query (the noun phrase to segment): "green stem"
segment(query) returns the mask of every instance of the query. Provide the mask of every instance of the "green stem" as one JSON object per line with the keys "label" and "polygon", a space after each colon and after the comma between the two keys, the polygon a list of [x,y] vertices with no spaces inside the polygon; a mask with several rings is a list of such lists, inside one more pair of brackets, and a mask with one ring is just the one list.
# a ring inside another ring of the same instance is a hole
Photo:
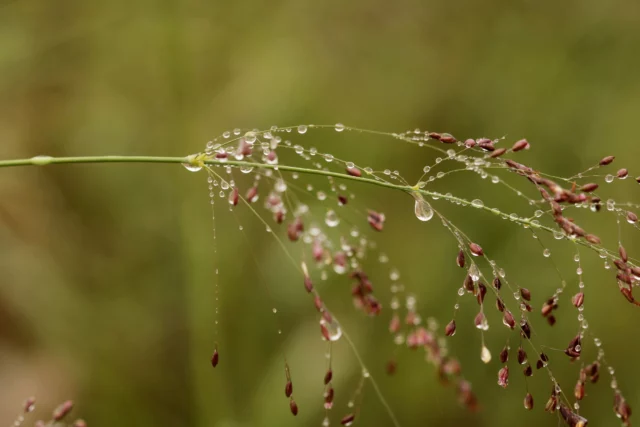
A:
{"label": "green stem", "polygon": [[[201,162],[210,165],[269,169],[306,174],[328,176],[340,179],[361,182],[402,191],[409,194],[420,194],[434,198],[441,198],[460,205],[471,206],[470,202],[464,199],[427,190],[421,189],[415,186],[396,184],[382,180],[363,177],[358,177],[338,172],[300,167],[231,160],[206,159]],[[134,156],[95,156],[61,157],[37,156],[29,159],[0,160],[0,168],[23,166],[42,166],[52,164],[77,164],[100,163],[166,163],[194,164],[194,156],[180,157]],[[553,234],[556,230],[525,218],[518,217],[514,219],[505,213],[483,205],[480,209],[490,212],[500,217],[533,229],[540,229]],[[576,239],[576,243],[587,247],[599,253],[603,250],[601,246],[592,244],[582,239]]]}

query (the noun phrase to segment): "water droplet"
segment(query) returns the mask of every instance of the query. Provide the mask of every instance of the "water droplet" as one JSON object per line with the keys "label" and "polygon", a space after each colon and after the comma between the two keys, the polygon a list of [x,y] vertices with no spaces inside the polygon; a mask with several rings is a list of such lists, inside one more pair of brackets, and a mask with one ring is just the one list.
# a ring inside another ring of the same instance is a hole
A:
{"label": "water droplet", "polygon": [[[323,315],[320,321],[321,328],[324,339],[329,341],[334,342],[340,339],[342,335],[341,327],[337,321],[330,314],[327,316]],[[328,321],[326,317],[328,317],[332,320]]]}
{"label": "water droplet", "polygon": [[471,264],[471,265],[468,270],[468,273],[474,282],[477,282],[480,278],[480,273],[477,266],[475,264]]}
{"label": "water droplet", "polygon": [[605,182],[610,183],[612,183],[614,180],[614,176],[610,174],[609,174],[605,176]]}
{"label": "water droplet", "polygon": [[479,199],[474,199],[471,203],[472,206],[476,208],[482,208],[484,205],[483,201]]}
{"label": "water droplet", "polygon": [[31,160],[32,164],[38,166],[42,166],[50,164],[53,160],[53,157],[45,155],[39,155],[31,158]]}
{"label": "water droplet", "polygon": [[325,223],[330,227],[335,227],[340,223],[340,219],[336,213],[336,212],[332,210],[328,210],[325,216]]}
{"label": "water droplet", "polygon": [[421,194],[417,193],[414,193],[413,196],[415,200],[415,214],[417,218],[421,221],[429,221],[434,216],[434,212],[429,203],[425,201]]}
{"label": "water droplet", "polygon": [[250,132],[246,132],[244,138],[246,142],[250,145],[252,145],[256,142],[257,138],[257,136],[255,132],[253,131],[248,131]]}
{"label": "water droplet", "polygon": [[342,132],[345,128],[344,124],[340,123],[337,123],[335,126],[335,130],[338,132]]}
{"label": "water droplet", "polygon": [[546,247],[543,251],[543,256],[546,257],[550,257],[551,253],[551,251],[547,248]]}
{"label": "water droplet", "polygon": [[481,352],[481,360],[486,364],[487,364],[491,361],[492,357],[490,352],[488,348],[487,347],[483,345]]}
{"label": "water droplet", "polygon": [[303,134],[305,134],[306,133],[308,128],[307,127],[306,125],[299,125],[297,129],[298,133]]}
{"label": "water droplet", "polygon": [[192,155],[187,156],[187,162],[182,164],[185,168],[186,169],[191,172],[197,172],[201,170],[202,166],[201,162],[196,159],[197,155],[194,154]]}

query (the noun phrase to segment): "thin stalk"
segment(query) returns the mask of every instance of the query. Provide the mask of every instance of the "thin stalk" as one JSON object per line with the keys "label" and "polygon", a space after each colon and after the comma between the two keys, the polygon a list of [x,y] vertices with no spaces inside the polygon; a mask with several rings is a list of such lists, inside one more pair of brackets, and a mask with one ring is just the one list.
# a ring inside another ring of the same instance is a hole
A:
{"label": "thin stalk", "polygon": [[[471,202],[454,196],[430,191],[414,186],[393,183],[376,179],[352,176],[345,173],[276,164],[259,163],[233,160],[200,159],[201,164],[220,166],[227,166],[269,169],[306,174],[328,176],[340,179],[366,183],[401,191],[410,194],[420,193],[425,196],[438,199],[440,198],[460,205],[471,206]],[[85,156],[63,157],[40,156],[24,159],[0,160],[0,168],[24,166],[43,166],[53,164],[81,164],[104,163],[152,163],[175,164],[175,163],[197,165],[194,161],[194,155],[185,157],[132,156]],[[505,219],[533,229],[540,229],[550,233],[559,231],[525,218],[511,218],[508,214],[487,206],[482,206],[481,209]],[[592,244],[580,238],[574,241],[599,253],[605,250],[609,257],[615,256],[599,245]]]}

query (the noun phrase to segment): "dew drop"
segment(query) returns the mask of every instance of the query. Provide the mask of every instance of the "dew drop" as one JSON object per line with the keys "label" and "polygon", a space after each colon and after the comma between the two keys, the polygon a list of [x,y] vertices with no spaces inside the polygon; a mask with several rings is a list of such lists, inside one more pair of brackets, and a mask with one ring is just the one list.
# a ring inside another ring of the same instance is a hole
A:
{"label": "dew drop", "polygon": [[255,132],[251,131],[247,132],[246,131],[244,138],[246,142],[250,145],[253,145],[256,141],[257,140],[257,136]]}
{"label": "dew drop", "polygon": [[306,125],[299,125],[297,129],[298,133],[301,134],[305,134],[307,132],[308,128]]}
{"label": "dew drop", "polygon": [[332,317],[334,316],[329,315],[332,321],[329,321],[323,316],[320,321],[321,329],[324,338],[329,341],[334,342],[340,339],[342,335],[341,325]]}
{"label": "dew drop", "polygon": [[42,166],[50,164],[53,160],[53,157],[45,155],[39,155],[31,158],[31,160],[32,164],[38,166]]}
{"label": "dew drop", "polygon": [[491,361],[492,357],[490,352],[488,348],[487,347],[483,345],[481,352],[481,360],[486,364],[487,364]]}
{"label": "dew drop", "polygon": [[610,183],[612,183],[614,180],[614,176],[610,174],[609,174],[605,176],[605,182]]}
{"label": "dew drop", "polygon": [[336,213],[336,212],[332,210],[328,210],[325,216],[325,223],[330,227],[335,227],[340,223],[340,219]]}
{"label": "dew drop", "polygon": [[549,256],[550,258],[551,252],[548,248],[547,248],[546,247],[543,251],[543,256],[548,258]]}
{"label": "dew drop", "polygon": [[476,208],[482,208],[484,205],[483,201],[479,199],[474,199],[471,203],[472,206]]}
{"label": "dew drop", "polygon": [[340,123],[338,123],[335,125],[335,129],[337,132],[341,132],[344,131],[345,127],[344,124]]}
{"label": "dew drop", "polygon": [[429,203],[425,201],[423,197],[418,193],[414,193],[413,196],[415,200],[415,209],[414,209],[416,217],[421,221],[428,221],[433,218],[434,212]]}

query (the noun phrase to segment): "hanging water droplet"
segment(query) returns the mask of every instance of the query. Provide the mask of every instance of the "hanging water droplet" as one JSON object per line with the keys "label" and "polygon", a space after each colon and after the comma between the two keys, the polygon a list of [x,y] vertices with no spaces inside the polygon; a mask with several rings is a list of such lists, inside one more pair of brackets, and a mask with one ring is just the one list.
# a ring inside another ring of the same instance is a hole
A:
{"label": "hanging water droplet", "polygon": [[197,172],[201,170],[202,168],[202,164],[196,159],[197,155],[194,154],[192,155],[187,156],[187,162],[182,164],[185,168],[186,169],[191,172]]}
{"label": "hanging water droplet", "polygon": [[297,129],[298,133],[303,134],[307,132],[307,128],[308,129],[306,125],[299,125]]}
{"label": "hanging water droplet", "polygon": [[486,364],[487,364],[491,361],[492,357],[490,352],[488,348],[484,345],[483,346],[481,352],[481,360]]}
{"label": "hanging water droplet", "polygon": [[340,123],[337,123],[335,126],[335,130],[338,132],[342,132],[345,128],[344,124]]}
{"label": "hanging water droplet", "polygon": [[480,273],[478,268],[475,264],[471,264],[471,265],[468,270],[468,273],[474,282],[477,282],[480,278]]}
{"label": "hanging water droplet", "polygon": [[242,165],[244,166],[240,166],[240,171],[243,173],[247,174],[251,172],[252,172],[253,168],[252,166],[246,166]]}
{"label": "hanging water droplet", "polygon": [[610,174],[609,174],[605,176],[605,182],[610,183],[612,183],[614,180],[614,176]]}
{"label": "hanging water droplet", "polygon": [[429,203],[423,198],[421,194],[417,193],[412,193],[415,200],[415,205],[414,209],[416,217],[421,221],[429,221],[434,216],[434,212]]}
{"label": "hanging water droplet", "polygon": [[226,132],[222,132],[224,133],[222,134],[223,138],[228,139],[231,135],[232,134],[228,131],[224,131]]}
{"label": "hanging water droplet", "polygon": [[547,248],[546,247],[543,251],[543,256],[546,257],[550,257],[551,253],[551,251]]}
{"label": "hanging water droplet", "polygon": [[340,220],[340,219],[336,213],[336,212],[332,210],[328,210],[325,216],[325,223],[330,227],[335,227],[339,224]]}
{"label": "hanging water droplet", "polygon": [[[342,335],[341,325],[334,319],[332,315],[328,314],[323,316],[320,321],[321,331],[324,339],[328,341],[334,342],[340,339]],[[330,321],[326,319],[329,317]]]}

